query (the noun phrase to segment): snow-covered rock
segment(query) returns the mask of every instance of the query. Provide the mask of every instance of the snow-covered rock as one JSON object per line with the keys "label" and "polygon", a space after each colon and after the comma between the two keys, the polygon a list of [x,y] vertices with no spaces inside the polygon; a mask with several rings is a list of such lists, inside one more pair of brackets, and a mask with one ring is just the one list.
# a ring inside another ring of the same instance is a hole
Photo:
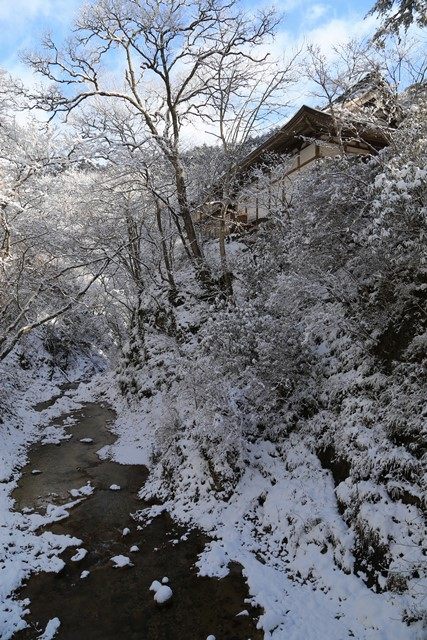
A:
{"label": "snow-covered rock", "polygon": [[162,604],[170,600],[173,594],[172,590],[169,586],[165,585],[162,585],[156,592],[154,596],[155,603]]}
{"label": "snow-covered rock", "polygon": [[126,566],[133,566],[130,559],[127,557],[123,555],[118,555],[111,558],[112,563],[113,561],[114,568],[122,568]]}
{"label": "snow-covered rock", "polygon": [[93,487],[89,484],[82,486],[78,489],[72,489],[68,492],[74,497],[88,496],[91,495],[94,491],[94,487]]}
{"label": "snow-covered rock", "polygon": [[58,617],[52,619],[48,622],[46,627],[45,630],[41,636],[39,636],[39,640],[52,640],[56,634],[59,629],[61,623]]}
{"label": "snow-covered rock", "polygon": [[156,603],[161,604],[166,602],[171,599],[173,593],[171,588],[165,584],[162,584],[156,580],[152,582],[152,583],[149,589],[150,591],[154,592],[154,599]]}
{"label": "snow-covered rock", "polygon": [[157,592],[159,588],[161,588],[162,585],[161,584],[159,581],[156,580],[152,582],[149,588],[150,591]]}
{"label": "snow-covered rock", "polygon": [[86,556],[88,552],[86,549],[82,548],[78,549],[74,556],[71,557],[71,561],[76,562],[78,562],[84,559]]}

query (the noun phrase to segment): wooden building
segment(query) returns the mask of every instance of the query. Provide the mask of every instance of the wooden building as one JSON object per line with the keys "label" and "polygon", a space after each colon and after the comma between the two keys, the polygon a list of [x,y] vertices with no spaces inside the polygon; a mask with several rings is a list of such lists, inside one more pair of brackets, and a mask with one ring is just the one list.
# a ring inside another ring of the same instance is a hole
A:
{"label": "wooden building", "polygon": [[[300,172],[309,170],[321,159],[342,154],[365,156],[376,152],[388,144],[388,132],[391,126],[384,113],[384,101],[378,99],[378,92],[359,83],[347,97],[343,96],[327,108],[320,110],[304,105],[297,112],[285,125],[275,132],[238,164],[233,171],[232,179],[224,178],[229,203],[224,210],[224,196],[221,192],[221,183],[217,187],[217,193],[202,208],[198,221],[204,236],[217,238],[222,227],[226,233],[252,228],[268,217],[270,211],[285,206],[291,198],[293,181]],[[231,181],[233,186],[230,194]]]}

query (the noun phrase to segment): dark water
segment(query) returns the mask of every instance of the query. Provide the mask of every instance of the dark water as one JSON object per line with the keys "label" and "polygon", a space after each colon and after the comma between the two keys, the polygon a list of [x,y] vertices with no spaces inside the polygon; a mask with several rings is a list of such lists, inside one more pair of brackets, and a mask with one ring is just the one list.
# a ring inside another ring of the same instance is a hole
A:
{"label": "dark water", "polygon": [[[194,564],[206,541],[202,534],[193,531],[186,540],[173,544],[183,533],[165,513],[141,529],[130,514],[145,506],[136,496],[147,475],[143,466],[122,465],[99,459],[95,452],[116,439],[106,427],[115,417],[111,410],[98,404],[88,404],[71,416],[78,418],[78,423],[70,427],[73,438],[58,445],[34,446],[19,486],[14,493],[17,510],[26,507],[42,509],[49,502],[62,504],[70,499],[69,489],[82,487],[88,480],[95,488],[94,494],[72,509],[68,518],[47,528],[52,532],[72,535],[81,539],[89,554],[80,562],[70,562],[75,549],[67,549],[63,555],[66,565],[61,574],[34,574],[20,592],[18,597],[31,599],[28,628],[15,635],[16,640],[36,639],[51,618],[58,617],[62,623],[56,638],[66,640],[205,640],[211,633],[218,640],[258,640],[263,636],[255,627],[255,612],[243,601],[249,595],[238,566],[231,567],[230,575],[221,580],[197,577]],[[157,605],[148,589],[152,581],[167,575],[174,597],[163,606]],[[135,566],[118,569],[113,568],[110,559],[119,553],[130,557]],[[235,617],[243,609],[250,610],[251,617]],[[94,438],[93,444],[83,444],[79,440],[84,437]],[[139,553],[130,553],[129,547],[136,544],[140,548]],[[91,572],[86,579],[79,579],[83,569]],[[121,491],[110,491],[110,484],[120,485]],[[132,531],[123,538],[122,531],[126,526]],[[31,475],[31,469],[40,469],[42,474]]]}

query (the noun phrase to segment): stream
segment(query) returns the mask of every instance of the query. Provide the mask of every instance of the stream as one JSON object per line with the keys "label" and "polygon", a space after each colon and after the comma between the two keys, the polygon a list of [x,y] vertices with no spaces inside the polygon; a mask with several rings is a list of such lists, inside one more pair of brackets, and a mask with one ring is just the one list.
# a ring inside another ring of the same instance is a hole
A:
{"label": "stream", "polygon": [[[47,526],[45,530],[78,537],[89,553],[79,562],[70,561],[77,548],[67,548],[62,555],[66,567],[58,574],[42,573],[32,575],[18,593],[18,597],[30,599],[30,612],[26,619],[29,626],[15,635],[16,640],[32,640],[39,637],[50,619],[59,617],[61,625],[55,638],[68,640],[205,640],[211,634],[218,640],[259,640],[263,636],[256,628],[256,611],[244,602],[249,593],[238,565],[230,566],[230,574],[222,580],[197,576],[194,564],[206,541],[206,536],[194,531],[180,539],[185,532],[164,513],[142,528],[130,515],[146,505],[136,495],[147,477],[146,467],[136,465],[124,465],[99,458],[96,452],[117,439],[108,428],[115,418],[114,412],[103,404],[85,403],[82,408],[55,420],[55,425],[63,424],[68,416],[77,421],[68,428],[73,437],[58,444],[34,445],[29,452],[29,459],[14,495],[16,509],[31,508],[43,511],[47,504],[64,504],[70,501],[69,489],[77,489],[89,482],[96,490],[71,510],[68,518]],[[174,596],[164,605],[157,605],[149,588],[153,580],[160,580],[167,575]],[[130,557],[134,567],[113,568],[111,558],[119,554]],[[50,403],[42,403],[35,408],[42,411]],[[132,545],[138,545],[139,552],[129,552]],[[251,615],[236,616],[245,608]],[[120,491],[109,490],[112,484],[119,485]],[[80,579],[82,571],[90,571],[86,578]],[[81,438],[91,438],[94,442],[82,443]],[[124,528],[130,528],[130,533],[123,537]],[[37,476],[30,472],[35,469],[42,471]]]}

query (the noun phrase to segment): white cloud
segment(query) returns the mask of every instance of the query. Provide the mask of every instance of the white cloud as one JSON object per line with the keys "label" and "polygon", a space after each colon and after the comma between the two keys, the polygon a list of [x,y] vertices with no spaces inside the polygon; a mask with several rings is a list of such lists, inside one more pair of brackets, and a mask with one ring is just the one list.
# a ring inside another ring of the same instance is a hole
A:
{"label": "white cloud", "polygon": [[276,35],[273,45],[270,47],[270,51],[273,56],[278,56],[287,51],[300,47],[305,43],[318,45],[326,57],[333,56],[333,47],[344,44],[355,38],[363,39],[373,33],[377,25],[377,20],[372,17],[365,19],[356,14],[350,14],[344,18],[334,18],[322,22],[322,23],[303,32],[293,32],[285,28]]}
{"label": "white cloud", "polygon": [[326,57],[333,56],[333,47],[344,44],[355,38],[362,39],[370,35],[374,32],[376,24],[376,19],[371,17],[365,19],[361,19],[351,15],[345,19],[333,19],[310,30],[306,34],[306,38],[308,42],[318,45]]}
{"label": "white cloud", "polygon": [[54,17],[56,21],[68,20],[75,10],[78,5],[81,4],[80,0],[0,0],[0,20],[5,23],[17,23],[29,20],[46,17]]}
{"label": "white cloud", "polygon": [[35,82],[31,72],[20,63],[20,51],[37,48],[43,33],[48,30],[53,32],[59,40],[66,33],[78,7],[82,4],[82,0],[0,0],[0,27],[1,31],[0,52],[0,66],[16,77],[19,77],[31,85]]}
{"label": "white cloud", "polygon": [[312,23],[316,22],[325,15],[329,8],[329,6],[324,4],[319,3],[315,3],[308,6],[305,17],[305,21]]}
{"label": "white cloud", "polygon": [[17,0],[13,1],[7,0],[3,0],[0,4],[0,20],[7,22],[15,22],[26,18],[35,16],[41,13],[45,14],[49,7],[50,0]]}
{"label": "white cloud", "polygon": [[[377,25],[376,20],[371,17],[364,19],[358,14],[353,12],[342,18],[325,19],[319,24],[313,25],[304,32],[296,32],[286,28],[277,34],[273,44],[269,46],[269,51],[273,56],[278,57],[306,44],[314,44],[319,46],[328,61],[332,61],[335,56],[334,47],[344,44],[355,38],[365,38],[374,32]],[[300,82],[289,92],[289,98],[295,110],[303,104],[315,105],[318,101],[311,94],[311,86],[309,81],[301,76]]]}

